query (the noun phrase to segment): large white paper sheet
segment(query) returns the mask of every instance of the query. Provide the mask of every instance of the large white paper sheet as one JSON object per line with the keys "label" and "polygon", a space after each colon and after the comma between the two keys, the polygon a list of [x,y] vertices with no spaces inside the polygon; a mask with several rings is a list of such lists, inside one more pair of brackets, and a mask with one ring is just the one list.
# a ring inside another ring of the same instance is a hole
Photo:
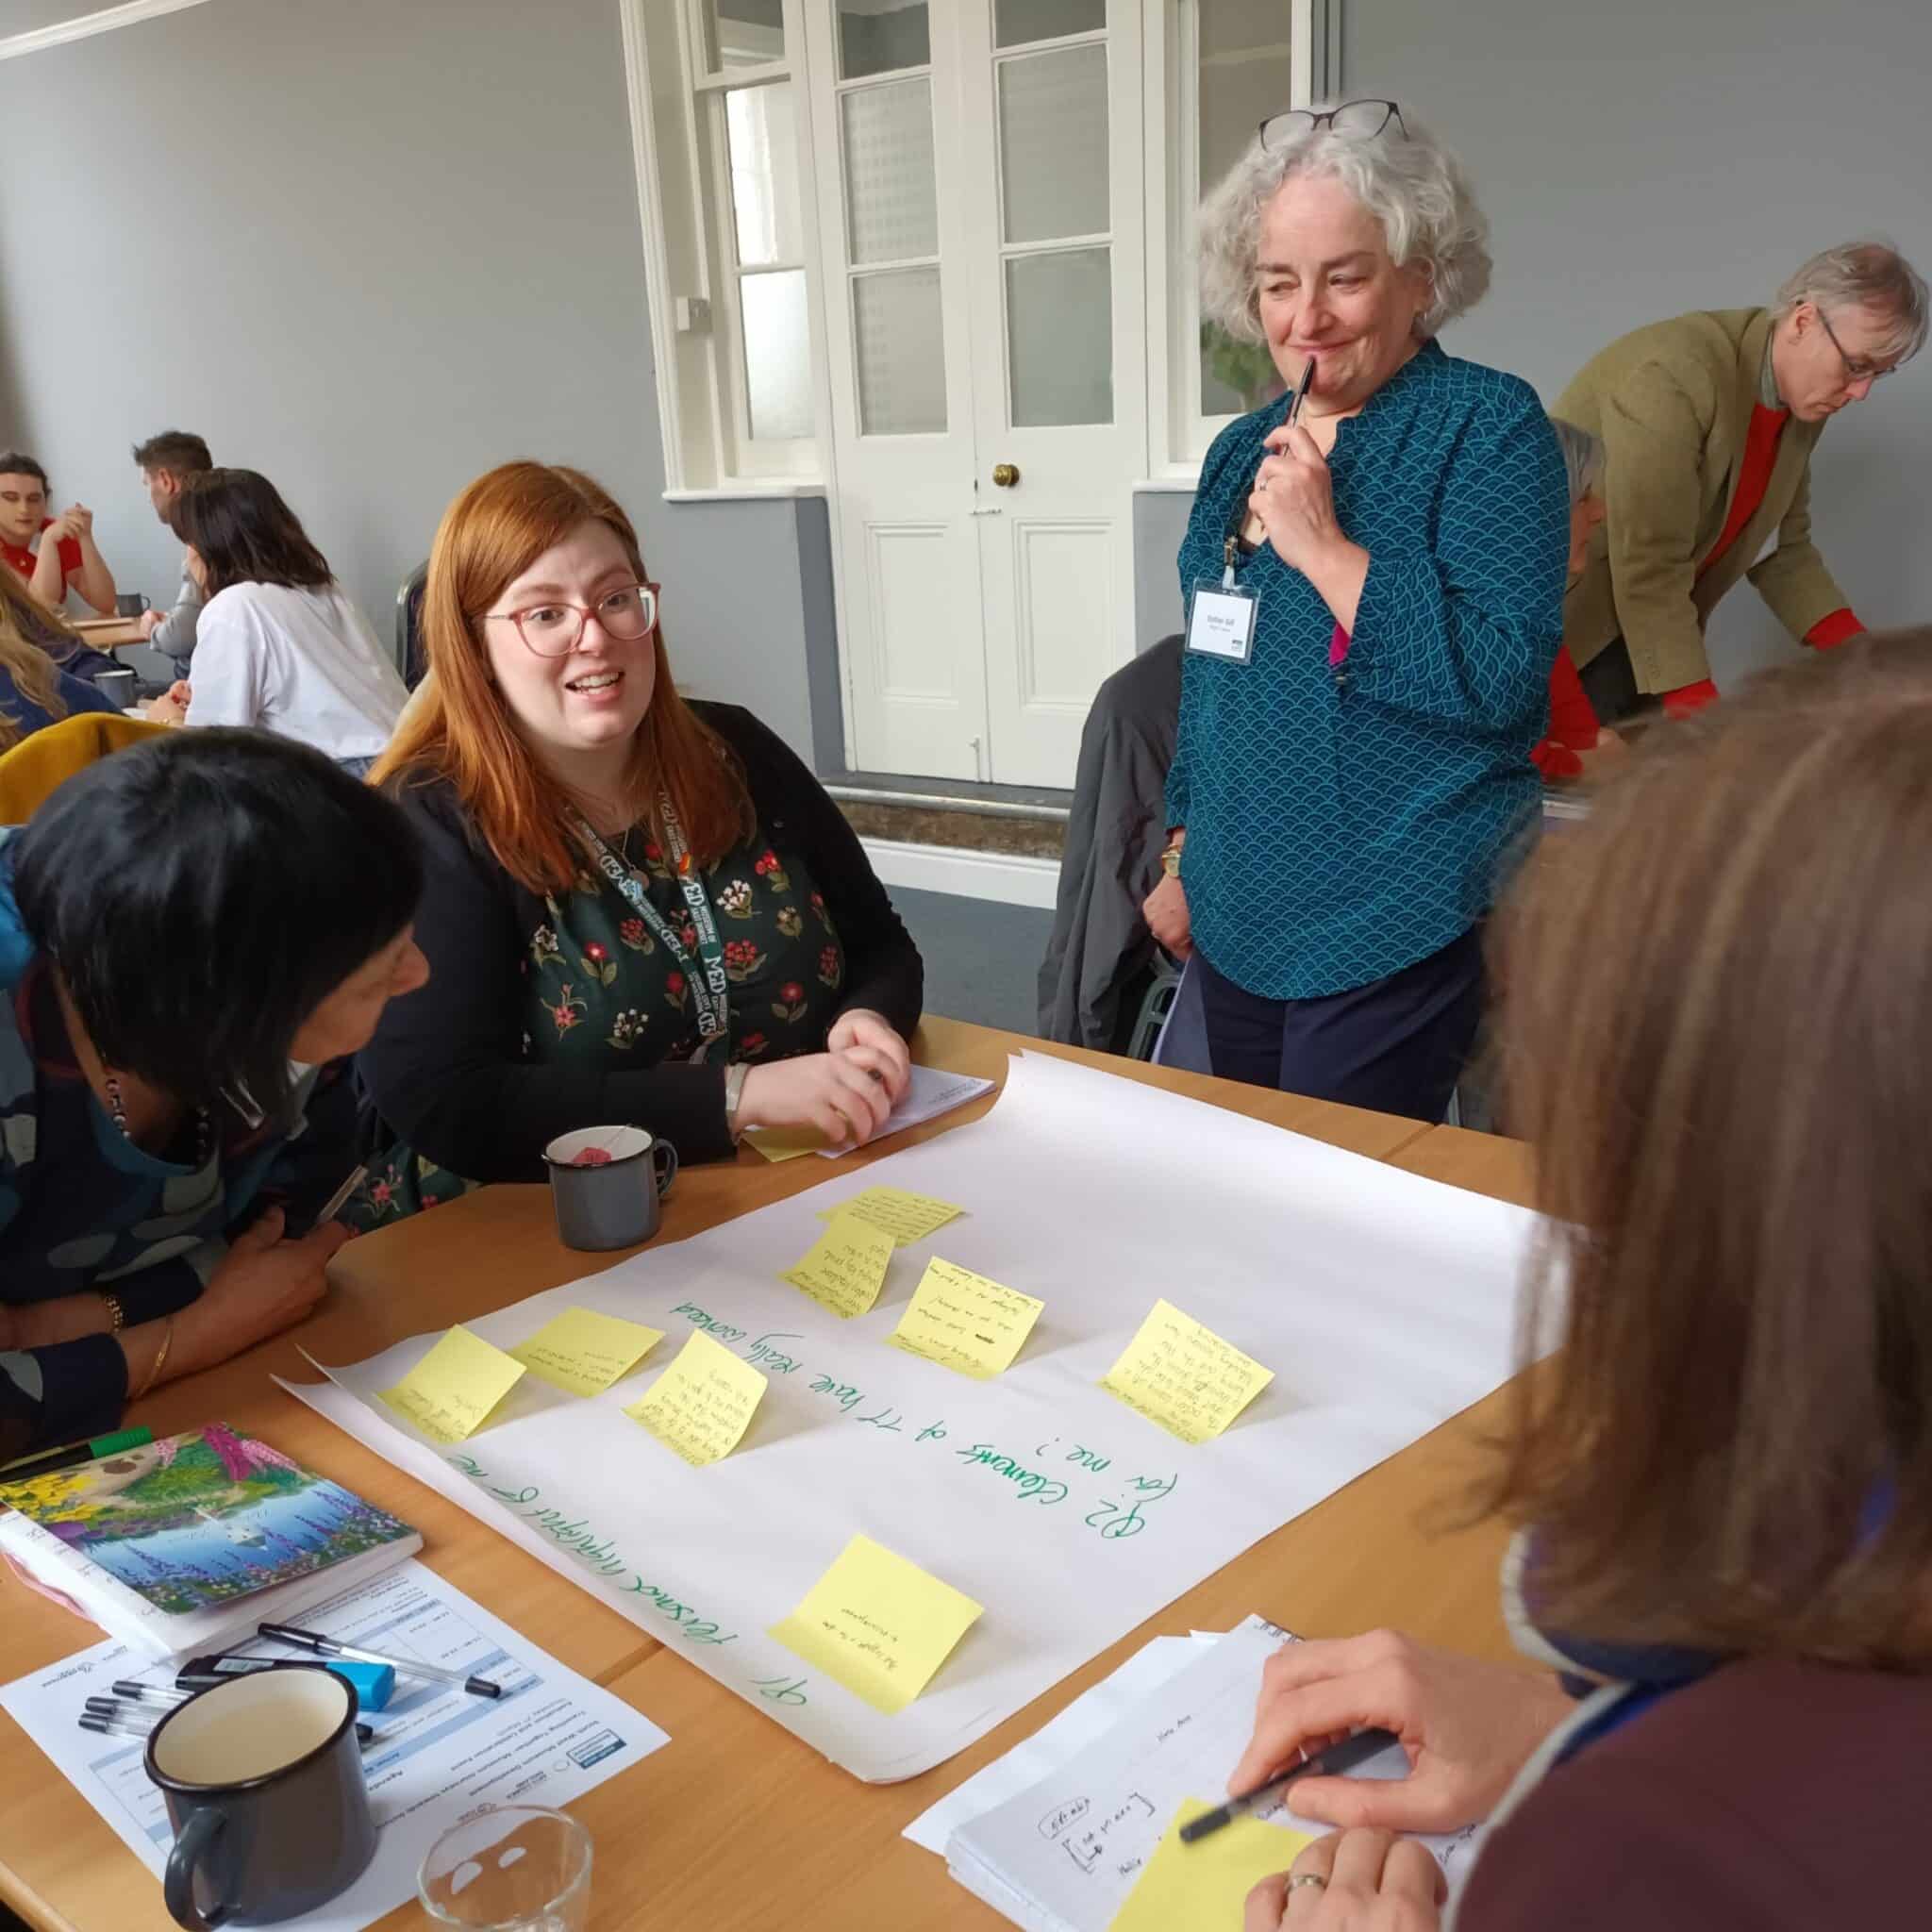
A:
{"label": "large white paper sheet", "polygon": [[[575,1304],[670,1330],[640,1371],[589,1401],[525,1377],[483,1431],[457,1448],[438,1450],[375,1400],[411,1370],[436,1338],[417,1337],[296,1394],[585,1585],[857,1775],[881,1781],[914,1775],[958,1750],[1254,1541],[1496,1386],[1512,1369],[1514,1284],[1532,1219],[1515,1209],[1208,1107],[1047,1057],[1016,1058],[1001,1101],[985,1120],[680,1242],[467,1324],[498,1346],[511,1346]],[[858,1531],[984,1604],[985,1612],[915,1703],[890,1717],[809,1668],[765,1632],[795,1606]],[[1275,1378],[1222,1438],[1189,1447],[1097,1387],[1159,1295],[1274,1370]],[[822,1231],[816,1213],[876,1184],[939,1196],[967,1210],[935,1235],[898,1252],[876,1308],[842,1322],[776,1278]],[[933,1254],[1045,1301],[1044,1311],[1013,1369],[983,1383],[883,1345]],[[711,1467],[690,1470],[623,1415],[695,1325],[767,1374],[771,1386],[741,1448]]]}
{"label": "large white paper sheet", "polygon": [[[946,1854],[953,1876],[1028,1932],[1106,1932],[1185,1799],[1219,1800],[1249,1739],[1265,1660],[1291,1634],[1254,1616],[1148,1691],[1127,1715],[1024,1790],[958,1826],[948,1839]],[[1420,1837],[1455,1882],[1469,1863],[1474,1830]],[[1320,1836],[1331,1827],[1299,1816],[1278,1800],[1252,1813],[1258,1820]],[[1391,1744],[1351,1774],[1363,1777],[1401,1777],[1408,1768],[1401,1747]]]}
{"label": "large white paper sheet", "polygon": [[[433,1840],[470,1812],[489,1803],[561,1807],[670,1741],[662,1730],[617,1698],[542,1653],[425,1566],[412,1561],[305,1613],[303,1625],[386,1655],[462,1669],[504,1686],[499,1700],[472,1697],[460,1689],[400,1677],[388,1709],[368,1715],[378,1735],[362,1758],[379,1837],[372,1864],[347,1892],[301,1921],[307,1932],[355,1932],[415,1897],[416,1871]],[[0,1703],[158,1879],[174,1839],[160,1792],[145,1776],[142,1741],[82,1731],[77,1723],[89,1695],[109,1695],[117,1678],[160,1686],[172,1683],[175,1666],[110,1640],[0,1688]],[[269,1640],[253,1640],[249,1652],[313,1661]]]}

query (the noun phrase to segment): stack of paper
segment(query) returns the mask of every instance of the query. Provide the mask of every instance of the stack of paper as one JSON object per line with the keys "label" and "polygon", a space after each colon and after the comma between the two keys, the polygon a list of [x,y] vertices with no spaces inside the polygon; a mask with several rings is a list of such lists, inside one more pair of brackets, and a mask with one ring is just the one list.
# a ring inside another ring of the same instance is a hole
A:
{"label": "stack of paper", "polygon": [[[1229,1774],[1249,1740],[1264,1662],[1289,1635],[1257,1616],[1201,1650],[1184,1639],[1189,1650],[1156,1655],[1152,1645],[1026,1744],[978,1775],[910,1827],[907,1835],[929,1846],[941,1829],[949,1870],[957,1880],[1026,1932],[1102,1932],[1138,1923],[1125,1909],[1143,1878],[1153,1890],[1198,1877],[1199,1885],[1183,1885],[1203,1898],[1237,1864],[1245,1864],[1242,1887],[1271,1870],[1286,1870],[1307,1839],[1329,1828],[1275,1805],[1257,1811],[1242,1831],[1228,1830],[1187,1848],[1172,1837],[1184,1808],[1224,1798]],[[1473,1833],[1422,1839],[1454,1877]],[[1401,1748],[1392,1746],[1356,1774],[1371,1777],[1402,1777],[1407,1769]],[[1016,1773],[1035,1774],[1022,1789],[1014,1790]],[[1139,1693],[1123,1713],[1123,1690]]]}

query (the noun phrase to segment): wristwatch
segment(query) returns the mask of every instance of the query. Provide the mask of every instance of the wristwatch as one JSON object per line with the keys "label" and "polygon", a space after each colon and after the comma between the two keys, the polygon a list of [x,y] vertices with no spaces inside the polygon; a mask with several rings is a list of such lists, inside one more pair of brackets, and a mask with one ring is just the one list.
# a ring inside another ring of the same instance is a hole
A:
{"label": "wristwatch", "polygon": [[732,1063],[725,1069],[724,1092],[726,1130],[735,1142],[740,1137],[739,1118],[744,1087],[750,1069],[746,1062]]}
{"label": "wristwatch", "polygon": [[1160,864],[1163,874],[1169,878],[1177,878],[1180,872],[1181,845],[1170,843],[1160,854]]}

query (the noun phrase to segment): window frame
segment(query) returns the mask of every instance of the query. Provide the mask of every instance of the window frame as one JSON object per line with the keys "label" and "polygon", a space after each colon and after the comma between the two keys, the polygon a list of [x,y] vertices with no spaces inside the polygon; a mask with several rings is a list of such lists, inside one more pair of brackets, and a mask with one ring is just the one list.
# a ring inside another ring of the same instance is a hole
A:
{"label": "window frame", "polygon": [[[810,147],[803,0],[781,0],[785,56],[748,66],[708,68],[705,61],[704,0],[620,0],[665,474],[668,500],[824,494],[829,471],[824,433],[830,416],[817,259],[816,205]],[[746,268],[739,259],[731,194],[727,96],[736,91],[779,84],[792,89],[793,171],[800,198],[799,258]],[[748,275],[791,271],[804,273],[813,425],[810,435],[791,440],[752,436],[741,289]]]}
{"label": "window frame", "polygon": [[[1194,266],[1193,223],[1203,189],[1199,176],[1199,11],[1204,0],[1143,0],[1144,91],[1147,224],[1149,485],[1154,488],[1191,489],[1208,445],[1235,415],[1202,413],[1199,405],[1199,287]],[[1288,0],[1291,95],[1282,108],[1306,108],[1341,88],[1341,0]]]}

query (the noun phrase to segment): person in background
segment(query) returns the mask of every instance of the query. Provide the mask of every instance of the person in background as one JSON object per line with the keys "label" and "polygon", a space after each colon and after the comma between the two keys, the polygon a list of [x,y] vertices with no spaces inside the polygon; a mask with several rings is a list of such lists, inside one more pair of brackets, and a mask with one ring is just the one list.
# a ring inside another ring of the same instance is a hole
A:
{"label": "person in background", "polygon": [[1286,1646],[1270,1663],[1236,1790],[1297,1761],[1302,1743],[1371,1724],[1397,1731],[1412,1765],[1406,1780],[1306,1779],[1293,1789],[1298,1812],[1342,1827],[1250,1895],[1246,1932],[1426,1932],[1438,1923],[1435,1861],[1391,1833],[1490,1824],[1453,1915],[1457,1932],[1792,1932],[1922,1924],[1932,1714],[1932,1210],[1922,1141],[1932,1095],[1932,885],[1904,856],[1932,848],[1932,628],[1764,675],[1736,700],[1648,745],[1566,839],[1563,864],[1524,869],[1522,900],[1502,913],[1504,1085],[1511,1119],[1531,1142],[1542,1236],[1529,1333],[1561,1345],[1518,1382],[1487,1505],[1526,1524],[1504,1567],[1506,1608],[1536,1674],[1428,1649],[1391,1633]]}
{"label": "person in background", "polygon": [[35,458],[17,451],[0,453],[0,557],[43,606],[57,614],[65,610],[70,589],[99,615],[113,615],[117,607],[115,581],[92,539],[92,511],[76,501],[55,516],[49,514],[50,488],[46,471]]}
{"label": "person in background", "polygon": [[[1530,755],[1547,782],[1582,778],[1619,758],[1626,748],[1616,730],[1600,724],[1566,646],[1558,648],[1550,681],[1550,719],[1546,735]],[[1601,489],[1604,447],[1597,437],[1557,418],[1552,421],[1563,457],[1571,499],[1568,573],[1573,583],[1586,566],[1591,537],[1605,518]]]}
{"label": "person in background", "polygon": [[121,669],[111,655],[91,646],[64,617],[51,610],[30,592],[22,579],[10,570],[0,570],[0,625],[13,631],[41,653],[63,675],[91,686],[100,672]]}
{"label": "person in background", "polygon": [[1927,285],[1906,259],[1885,244],[1863,241],[1830,249],[1808,259],[1783,285],[1773,307],[1691,313],[1635,330],[1596,354],[1566,389],[1552,412],[1603,439],[1607,521],[1565,602],[1565,641],[1598,717],[1610,724],[1646,709],[1679,718],[1717,697],[1703,636],[1712,608],[1746,575],[1790,635],[1814,648],[1831,649],[1864,630],[1811,538],[1809,459],[1826,423],[1919,351],[1928,334]]}
{"label": "person in background", "polygon": [[163,722],[255,726],[291,737],[325,752],[357,776],[366,773],[390,738],[408,693],[364,616],[341,590],[326,561],[270,481],[252,470],[212,469],[190,479],[172,506],[172,525],[186,546],[185,568],[207,600],[197,622],[193,677],[153,702],[148,714]]}
{"label": "person in background", "polygon": [[73,713],[92,710],[117,716],[117,706],[96,687],[59,670],[43,648],[24,634],[6,602],[0,602],[0,755],[36,731]]}
{"label": "person in background", "polygon": [[324,1291],[324,1270],[347,1230],[308,1224],[356,1164],[357,1111],[343,1059],[365,1042],[387,999],[421,985],[426,970],[411,936],[422,866],[406,821],[391,803],[305,747],[251,732],[158,733],[99,760],[58,788],[25,827],[0,830],[0,1460],[113,1427],[125,1399],[227,1357],[300,1318]]}
{"label": "person in background", "polygon": [[1177,750],[1167,786],[1168,874],[1145,902],[1150,929],[1172,955],[1193,957],[1215,1074],[1424,1120],[1442,1119],[1477,1029],[1484,993],[1480,926],[1507,852],[1537,815],[1541,786],[1529,754],[1543,733],[1560,623],[1569,508],[1559,451],[1540,401],[1522,379],[1445,355],[1436,336],[1487,289],[1486,225],[1460,165],[1388,101],[1278,114],[1202,207],[1203,310],[1231,333],[1265,341],[1291,391],[1314,369],[1299,421],[1276,401],[1230,425],[1208,452],[1179,563],[1184,599],[1230,584],[1253,616],[1246,658],[1186,651]]}
{"label": "person in background", "polygon": [[604,489],[578,471],[517,461],[465,488],[444,515],[429,558],[423,620],[431,673],[375,773],[418,828],[429,864],[419,934],[437,978],[423,994],[395,1004],[358,1063],[363,1082],[402,1148],[370,1191],[378,1210],[394,1207],[423,1161],[475,1182],[539,1178],[544,1145],[566,1131],[607,1123],[638,1123],[671,1141],[687,1162],[727,1156],[747,1126],[817,1127],[833,1142],[871,1139],[906,1089],[923,988],[921,959],[847,822],[797,757],[746,710],[689,703],[674,688],[658,608],[631,523]]}
{"label": "person in background", "polygon": [[[174,506],[189,480],[214,468],[208,446],[199,435],[169,429],[134,447],[133,454],[158,518],[170,527]],[[203,599],[199,585],[188,570],[184,559],[177,597],[172,610],[152,609],[143,614],[139,624],[149,645],[172,658],[178,677],[187,678],[196,640],[196,628]]]}

